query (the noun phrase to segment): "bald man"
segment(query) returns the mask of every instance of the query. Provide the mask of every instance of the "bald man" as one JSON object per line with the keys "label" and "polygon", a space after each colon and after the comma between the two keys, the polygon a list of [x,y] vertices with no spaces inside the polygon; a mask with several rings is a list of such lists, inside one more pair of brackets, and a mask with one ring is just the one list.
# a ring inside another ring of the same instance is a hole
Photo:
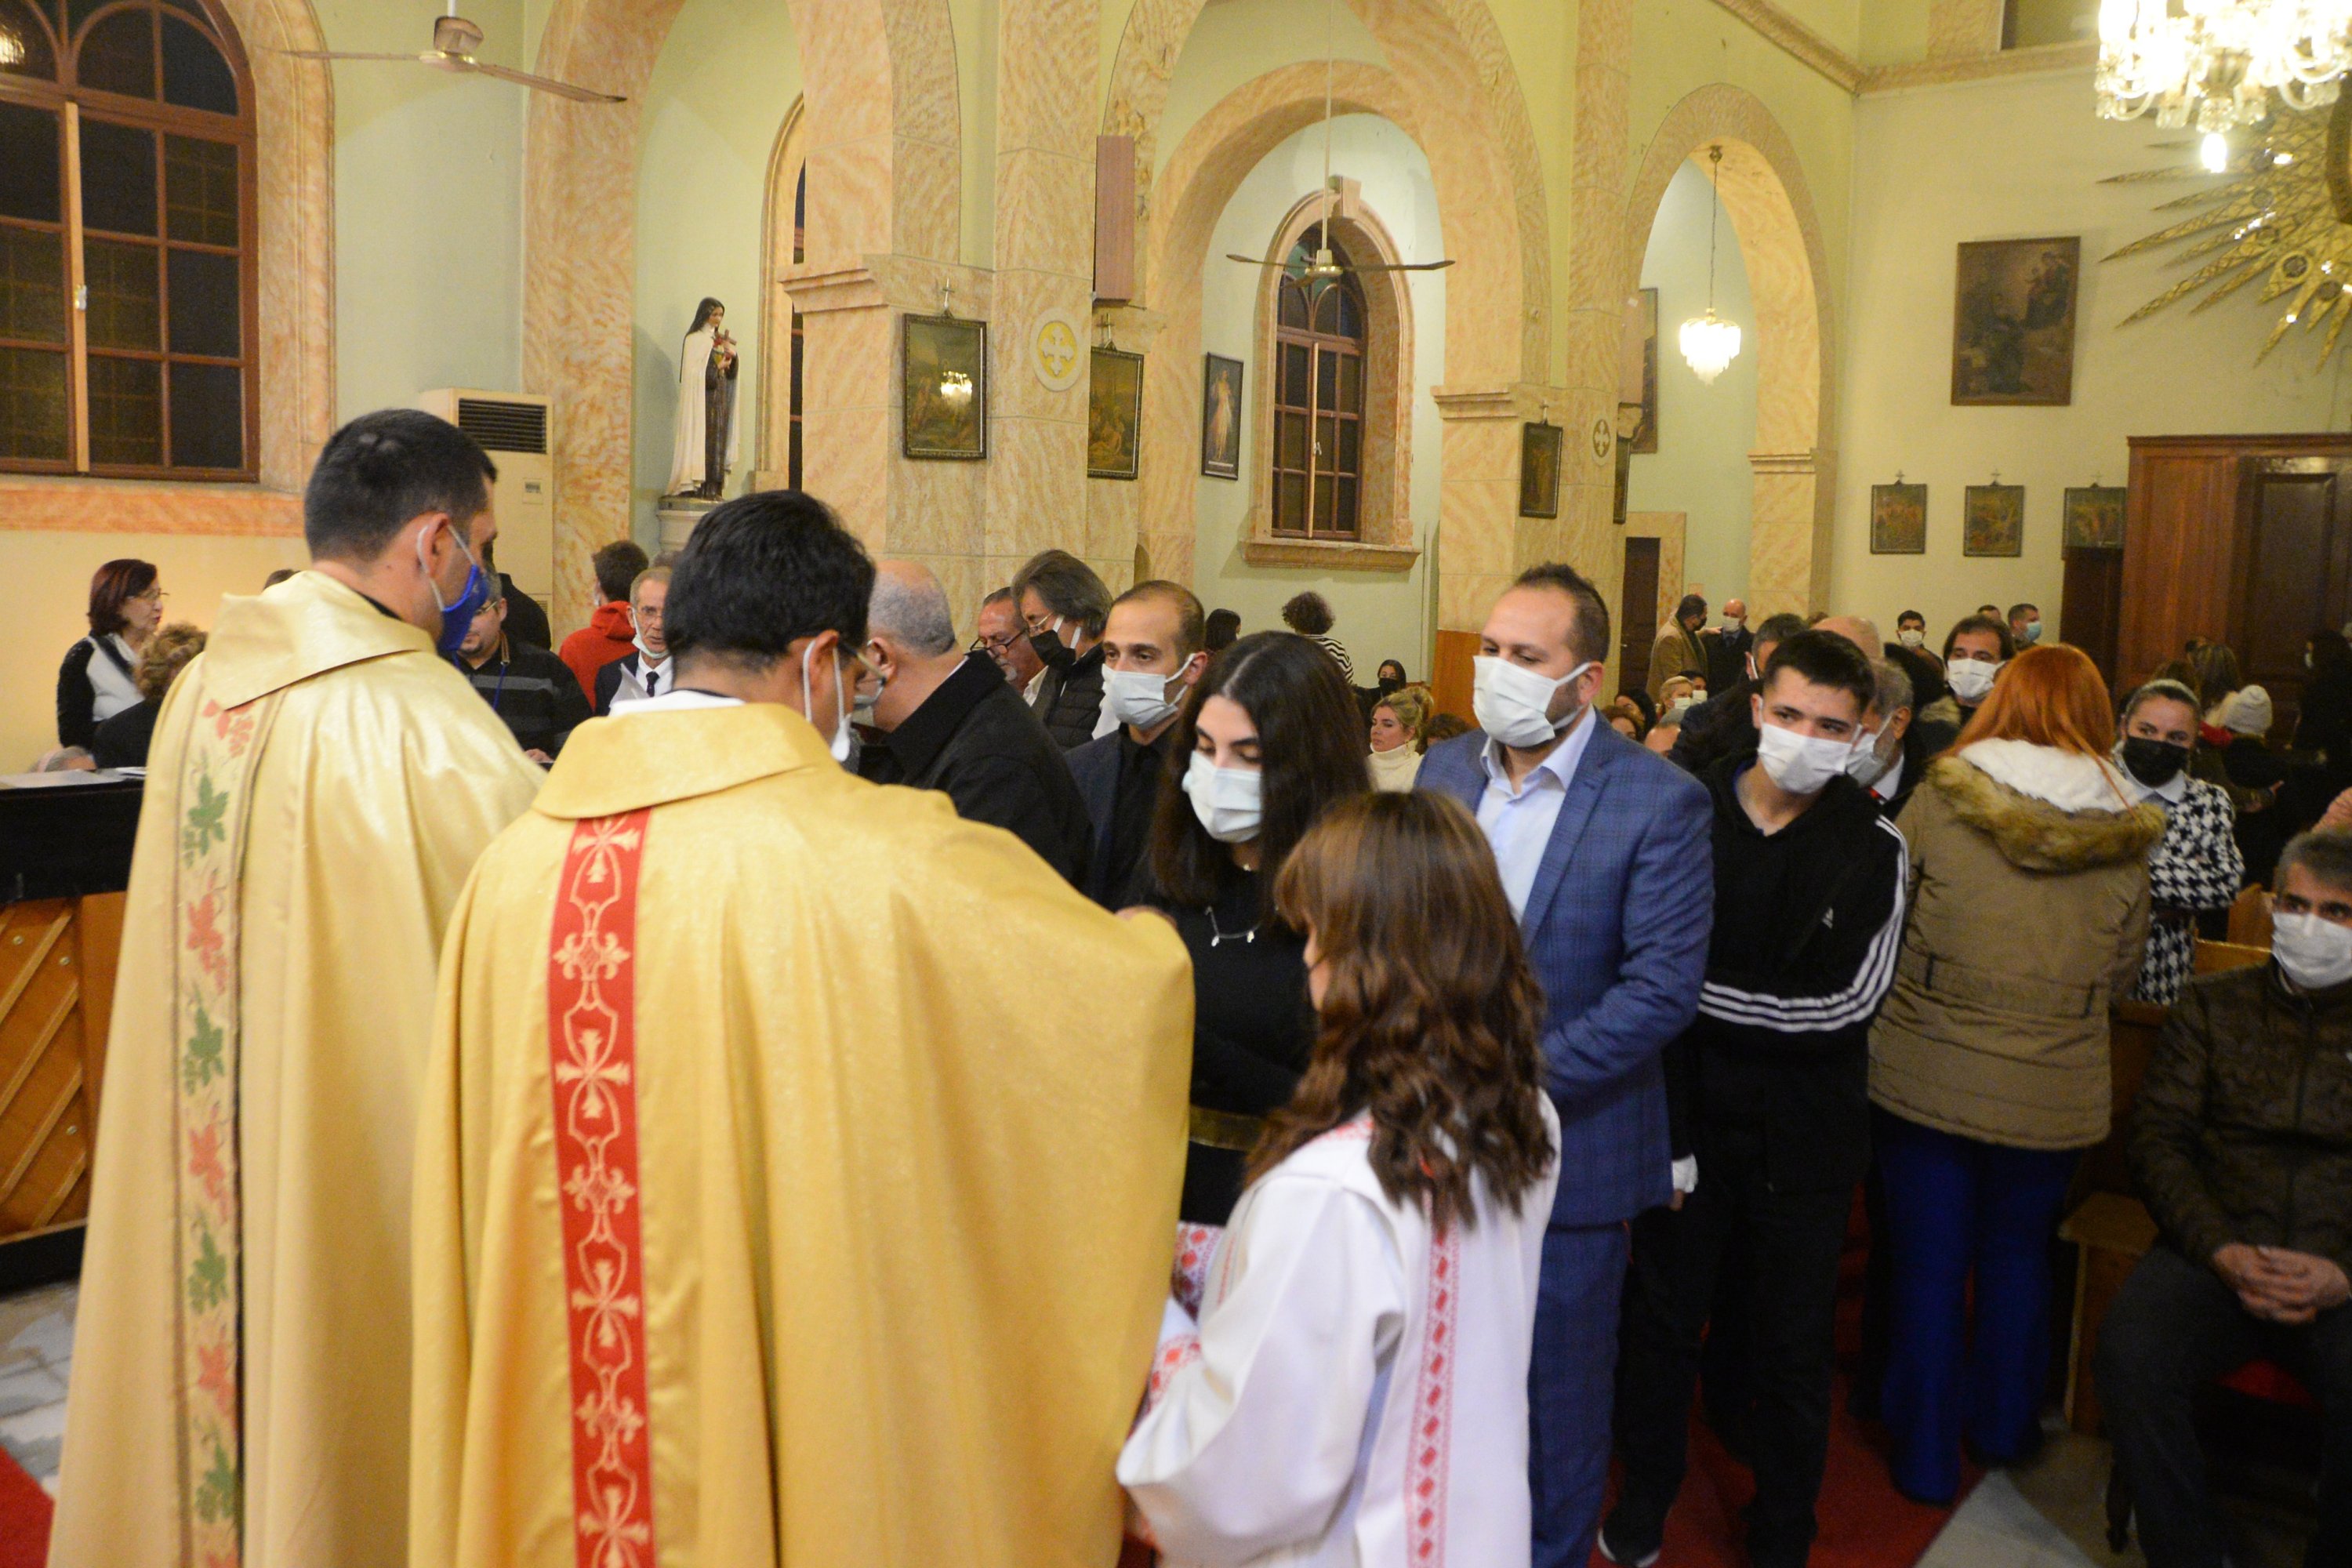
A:
{"label": "bald man", "polygon": [[1084,886],[1092,837],[1088,816],[1061,750],[987,653],[963,653],[945,593],[932,572],[917,563],[880,562],[869,605],[866,658],[884,678],[871,720],[879,735],[869,740],[857,762],[860,775],[875,782],[935,789],[947,794],[960,816],[1011,831],[1074,886]]}
{"label": "bald man", "polygon": [[1856,616],[1833,616],[1822,618],[1814,623],[1814,628],[1839,636],[1853,643],[1863,651],[1866,658],[1877,658],[1882,657],[1884,648],[1875,623],[1868,617]]}
{"label": "bald man", "polygon": [[1753,635],[1747,626],[1748,609],[1744,600],[1736,597],[1726,601],[1721,610],[1721,625],[1701,634],[1707,663],[1707,689],[1710,693],[1727,692],[1745,679],[1747,659],[1753,645]]}

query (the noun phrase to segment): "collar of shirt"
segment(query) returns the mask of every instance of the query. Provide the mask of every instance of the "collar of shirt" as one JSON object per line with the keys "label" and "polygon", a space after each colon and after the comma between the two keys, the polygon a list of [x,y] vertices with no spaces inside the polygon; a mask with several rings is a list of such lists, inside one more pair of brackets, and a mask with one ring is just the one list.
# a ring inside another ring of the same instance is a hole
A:
{"label": "collar of shirt", "polygon": [[1532,769],[1516,790],[1512,788],[1502,755],[1502,744],[1489,735],[1481,755],[1489,788],[1513,800],[1549,782],[1556,782],[1559,790],[1564,795],[1591,741],[1596,724],[1591,721],[1591,710],[1589,705],[1548,755]]}
{"label": "collar of shirt", "polygon": [[2168,805],[2178,805],[2188,795],[2189,776],[2186,770],[2176,773],[2160,785],[2149,786],[2119,763],[2116,771],[2132,795],[2136,805],[2155,799]]}
{"label": "collar of shirt", "polygon": [[1883,802],[1890,800],[1899,792],[1906,764],[1906,758],[1898,752],[1888,770],[1870,787],[1874,796]]}
{"label": "collar of shirt", "polygon": [[615,717],[648,713],[719,709],[743,705],[741,699],[685,688],[677,688],[658,697],[640,699],[618,699],[612,704],[611,714]]}
{"label": "collar of shirt", "polygon": [[923,773],[959,731],[969,713],[1003,682],[1001,671],[985,654],[967,655],[961,664],[911,713],[884,737],[884,744],[910,776]]}

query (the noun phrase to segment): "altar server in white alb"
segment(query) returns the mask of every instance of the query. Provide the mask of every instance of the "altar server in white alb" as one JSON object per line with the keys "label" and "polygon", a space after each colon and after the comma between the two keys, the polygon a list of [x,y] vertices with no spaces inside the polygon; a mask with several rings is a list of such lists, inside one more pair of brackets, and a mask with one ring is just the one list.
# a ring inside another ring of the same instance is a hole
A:
{"label": "altar server in white alb", "polygon": [[1338,806],[1298,845],[1276,885],[1283,919],[1307,934],[1310,992],[1320,1016],[1319,1040],[1295,1099],[1273,1119],[1251,1162],[1252,1181],[1200,1280],[1181,1280],[1167,1309],[1147,1407],[1120,1457],[1118,1474],[1137,1508],[1134,1533],[1154,1540],[1171,1568],[1273,1564],[1364,1568],[1525,1568],[1530,1558],[1527,1384],[1543,1234],[1557,1180],[1558,1120],[1542,1089],[1541,998],[1486,841],[1464,807],[1433,794],[1383,794]]}

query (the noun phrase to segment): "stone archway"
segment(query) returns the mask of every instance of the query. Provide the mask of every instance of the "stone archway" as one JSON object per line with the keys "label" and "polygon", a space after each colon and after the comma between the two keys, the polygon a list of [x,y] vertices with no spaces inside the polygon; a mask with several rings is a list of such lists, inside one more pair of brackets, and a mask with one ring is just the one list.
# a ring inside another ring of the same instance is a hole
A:
{"label": "stone archway", "polygon": [[1644,155],[1627,202],[1625,278],[1636,278],[1666,185],[1685,161],[1705,161],[1708,147],[1721,145],[1720,199],[1731,221],[1752,291],[1759,382],[1756,449],[1748,455],[1754,478],[1748,601],[1752,616],[1822,608],[1828,580],[1834,488],[1833,454],[1826,439],[1834,427],[1834,339],[1824,241],[1810,189],[1791,142],[1760,100],[1738,87],[1718,82],[1695,91],[1670,109]]}
{"label": "stone archway", "polygon": [[[555,399],[556,618],[576,626],[593,594],[589,558],[597,542],[626,534],[630,524],[635,184],[641,116],[636,105],[584,104],[532,94],[525,153],[523,385]],[[868,257],[895,255],[952,263],[961,234],[961,140],[953,35],[946,0],[785,0],[802,55],[806,94],[806,157],[812,181],[829,194],[812,212],[803,272],[860,275]],[[639,99],[683,0],[552,0],[535,68],[539,72]],[[809,326],[813,356],[820,336],[839,337],[853,312]],[[845,376],[831,384],[880,405],[866,380]],[[827,438],[847,440],[871,421],[832,419]],[[864,456],[879,465],[885,441],[877,433]],[[849,470],[847,454],[827,451],[827,467]]]}

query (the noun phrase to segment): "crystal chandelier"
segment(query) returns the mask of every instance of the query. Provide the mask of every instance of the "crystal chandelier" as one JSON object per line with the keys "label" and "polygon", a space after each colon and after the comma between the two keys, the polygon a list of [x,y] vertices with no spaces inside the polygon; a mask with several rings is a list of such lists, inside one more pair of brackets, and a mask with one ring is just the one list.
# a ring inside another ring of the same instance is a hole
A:
{"label": "crystal chandelier", "polygon": [[1714,281],[1720,206],[1718,173],[1723,150],[1718,142],[1709,149],[1714,201],[1711,205],[1708,301],[1703,316],[1685,321],[1678,332],[1679,349],[1702,384],[1711,384],[1738,354],[1742,337],[1740,326],[1718,318],[1714,308]]}
{"label": "crystal chandelier", "polygon": [[2352,66],[2352,0],[2102,0],[2099,14],[2100,51],[2095,81],[2100,117],[2131,120],[2154,110],[2158,125],[2169,128],[2190,125],[2210,136],[2264,121],[2273,110],[2272,93],[2289,109],[2305,111],[2335,101],[2339,79]]}

